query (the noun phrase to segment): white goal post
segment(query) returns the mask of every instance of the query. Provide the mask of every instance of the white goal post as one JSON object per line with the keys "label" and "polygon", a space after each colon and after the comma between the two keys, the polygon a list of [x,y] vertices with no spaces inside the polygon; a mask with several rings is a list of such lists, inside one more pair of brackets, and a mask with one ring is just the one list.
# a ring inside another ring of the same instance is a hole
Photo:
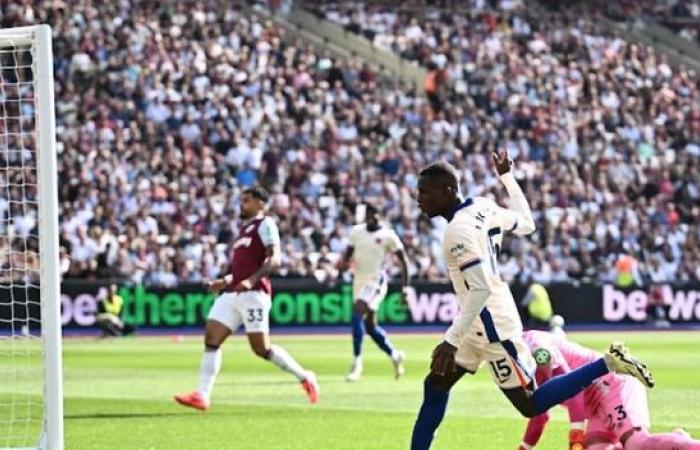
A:
{"label": "white goal post", "polygon": [[51,29],[48,24],[0,30],[0,448],[26,448],[48,450],[63,450],[63,406],[58,223],[58,197],[55,131],[53,61]]}

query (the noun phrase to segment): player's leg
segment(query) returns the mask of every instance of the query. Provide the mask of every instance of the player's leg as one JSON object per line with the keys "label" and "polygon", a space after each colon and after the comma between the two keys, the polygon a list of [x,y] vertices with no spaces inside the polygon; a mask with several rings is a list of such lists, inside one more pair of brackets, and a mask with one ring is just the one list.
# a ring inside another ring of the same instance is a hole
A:
{"label": "player's leg", "polygon": [[231,333],[232,329],[227,325],[214,320],[208,320],[206,326],[205,331],[204,350],[200,367],[200,381],[199,392],[208,400],[210,397],[215,380],[220,370],[222,362],[222,351],[220,347]]}
{"label": "player's leg", "polygon": [[458,351],[456,357],[457,371],[440,376],[431,371],[424,381],[424,397],[414,427],[412,435],[411,450],[424,450],[430,447],[436,431],[444,417],[448,402],[450,390],[465,373],[475,373],[481,362],[481,353],[479,349],[463,344]]}
{"label": "player's leg", "polygon": [[231,333],[231,329],[226,325],[213,319],[209,319],[206,324],[205,330],[204,349],[200,364],[200,381],[197,391],[176,395],[175,400],[182,405],[205,411],[210,405],[211,392],[222,363],[222,352],[220,347],[226,339]]}
{"label": "player's leg", "polygon": [[616,383],[611,383],[609,393],[601,403],[611,423],[611,427],[616,430],[625,450],[700,450],[700,441],[691,439],[689,435],[681,430],[677,432],[652,434],[649,432],[650,426],[650,417],[646,393],[643,386],[635,380],[627,377],[615,377]]}
{"label": "player's leg", "polygon": [[369,307],[365,301],[357,297],[353,305],[352,326],[353,350],[353,362],[349,373],[347,377],[347,381],[358,381],[360,378],[363,370],[362,357],[362,347],[365,331],[365,324],[364,319],[369,311]]}
{"label": "player's leg", "polygon": [[625,450],[621,443],[599,442],[595,442],[597,443],[590,444],[586,446],[586,450]]}
{"label": "player's leg", "polygon": [[608,410],[604,405],[605,397],[610,393],[609,384],[603,384],[600,389],[596,388],[591,394],[592,402],[596,405],[589,414],[584,443],[586,449],[601,450],[623,450],[623,445],[619,440],[619,436],[614,430],[614,422],[613,425],[613,430],[611,430],[611,422],[608,417]]}
{"label": "player's leg", "polygon": [[423,401],[418,414],[413,430],[411,444],[411,450],[422,450],[429,449],[436,431],[443,419],[445,414],[449,398],[449,392],[454,385],[464,374],[469,372],[463,368],[457,365],[457,370],[452,373],[440,376],[431,371],[424,381],[424,392]]}
{"label": "player's leg", "polygon": [[534,379],[535,363],[525,342],[520,338],[513,339],[487,345],[486,355],[493,378],[506,396],[513,405],[524,417],[531,418],[543,413],[552,407],[574,396],[590,385],[595,379],[608,373],[607,367],[602,359],[594,363],[579,368],[566,374],[551,379],[537,388]]}
{"label": "player's leg", "polygon": [[363,298],[366,302],[366,307],[364,317],[364,327],[366,332],[373,340],[381,350],[385,352],[388,356],[393,357],[394,349],[386,334],[385,330],[378,325],[377,320],[376,313],[382,300],[385,298],[388,288],[386,282],[383,277],[376,282],[371,290],[363,289]]}
{"label": "player's leg", "polygon": [[633,431],[627,436],[624,437],[624,450],[700,450],[700,441],[692,439],[688,434],[680,430],[672,433],[660,433],[650,434],[647,428],[641,428]]}
{"label": "player's leg", "polygon": [[256,291],[250,291],[240,295],[238,306],[243,318],[243,322],[251,350],[258,356],[268,361],[297,378],[313,403],[317,401],[320,390],[314,373],[304,369],[282,346],[271,344],[269,336],[269,313],[271,302],[267,294]]}
{"label": "player's leg", "polygon": [[[610,351],[602,358],[574,370],[563,375],[552,378],[535,390],[534,383],[523,383],[519,386],[501,386],[503,392],[520,413],[526,417],[533,417],[542,413],[583,391],[595,380],[611,372],[632,375],[645,382],[651,387],[654,383],[653,377],[644,364],[635,359],[623,346],[615,344],[611,346]],[[509,356],[503,364],[509,366],[511,371],[519,375],[524,375],[519,369],[520,362],[527,361],[529,365],[532,358],[521,338],[502,342]]]}
{"label": "player's leg", "polygon": [[210,311],[205,327],[204,350],[200,365],[200,381],[198,390],[187,394],[180,394],[175,396],[175,400],[180,404],[202,410],[209,409],[211,392],[222,363],[222,352],[220,347],[229,335],[241,325],[241,317],[235,307],[236,299],[236,293],[224,293],[216,299]]}
{"label": "player's leg", "polygon": [[293,375],[298,379],[308,396],[311,403],[316,403],[319,397],[320,389],[314,373],[305,369],[282,347],[278,345],[270,344],[269,334],[264,332],[247,333],[247,335],[251,349],[256,355],[270,362],[279,368]]}
{"label": "player's leg", "polygon": [[404,362],[405,358],[405,353],[394,348],[385,331],[382,327],[378,325],[376,312],[387,293],[388,287],[385,276],[379,281],[379,288],[375,290],[374,295],[368,303],[368,309],[364,319],[364,323],[366,331],[381,350],[385,352],[391,359],[393,363],[395,378],[399,379],[405,372]]}
{"label": "player's leg", "polygon": [[405,373],[405,369],[404,365],[405,355],[402,351],[395,349],[388,337],[385,330],[380,326],[378,324],[377,319],[376,310],[370,309],[364,319],[365,329],[380,349],[386,353],[392,360],[394,368],[395,378],[398,379]]}

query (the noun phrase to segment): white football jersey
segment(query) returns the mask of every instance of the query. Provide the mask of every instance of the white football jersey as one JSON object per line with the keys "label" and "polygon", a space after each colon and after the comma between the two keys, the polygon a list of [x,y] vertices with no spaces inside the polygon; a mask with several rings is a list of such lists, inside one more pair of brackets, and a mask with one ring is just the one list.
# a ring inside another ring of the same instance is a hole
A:
{"label": "white football jersey", "polygon": [[374,231],[368,231],[366,224],[358,224],[353,227],[350,234],[350,244],[353,248],[353,259],[355,263],[355,268],[354,275],[356,279],[371,279],[378,278],[382,271],[382,267],[387,253],[393,253],[403,248],[403,244],[398,236],[392,229],[381,227]]}
{"label": "white football jersey", "polygon": [[464,336],[479,341],[497,342],[518,336],[522,333],[522,323],[514,299],[507,283],[500,278],[498,267],[498,257],[504,232],[528,234],[535,230],[529,207],[512,174],[500,177],[508,189],[509,194],[518,211],[502,208],[493,201],[483,197],[468,199],[458,207],[445,230],[443,248],[449,275],[460,305],[460,312],[447,332],[445,338],[449,343],[458,346]]}

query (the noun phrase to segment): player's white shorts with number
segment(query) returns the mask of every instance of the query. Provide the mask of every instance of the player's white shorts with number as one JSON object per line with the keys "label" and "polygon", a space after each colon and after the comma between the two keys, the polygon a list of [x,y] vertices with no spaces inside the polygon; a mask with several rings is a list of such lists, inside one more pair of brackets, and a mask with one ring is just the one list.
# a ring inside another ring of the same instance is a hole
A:
{"label": "player's white shorts with number", "polygon": [[366,278],[355,278],[353,281],[353,296],[354,302],[361,300],[368,304],[369,308],[374,311],[377,310],[381,302],[386,296],[388,288],[387,277],[383,274],[378,277]]}
{"label": "player's white shorts with number", "polygon": [[271,299],[269,295],[261,291],[248,291],[239,293],[227,292],[219,296],[215,301],[208,315],[208,320],[214,320],[223,324],[234,332],[243,324],[247,333],[265,333],[269,332],[269,312],[271,308]]}
{"label": "player's white shorts with number", "polygon": [[520,336],[512,339],[494,343],[480,342],[465,338],[461,343],[455,356],[456,363],[471,373],[475,373],[482,364],[487,361],[493,379],[501,389],[509,389],[527,386],[534,378],[536,364],[527,345]]}

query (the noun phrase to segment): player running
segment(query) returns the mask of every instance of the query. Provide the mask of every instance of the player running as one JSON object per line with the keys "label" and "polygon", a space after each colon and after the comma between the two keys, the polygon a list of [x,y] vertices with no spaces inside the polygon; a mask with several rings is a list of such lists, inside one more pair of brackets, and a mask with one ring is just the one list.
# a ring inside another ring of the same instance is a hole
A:
{"label": "player running", "polygon": [[[650,420],[646,394],[642,385],[634,378],[609,374],[597,380],[582,392],[562,404],[568,409],[571,425],[569,436],[569,448],[573,450],[589,449],[595,450],[700,450],[700,441],[693,440],[682,430],[664,434],[649,434]],[[601,354],[567,340],[565,336],[541,331],[529,331],[524,333],[524,338],[537,364],[536,379],[537,383],[544,383],[553,377],[565,374],[601,358]],[[546,412],[530,419],[519,450],[530,450],[538,443],[549,417]],[[584,431],[585,419],[588,419],[588,428]]]}
{"label": "player running", "polygon": [[449,275],[460,304],[460,312],[446,332],[444,340],[433,350],[431,370],[424,383],[424,399],[413,430],[412,449],[429,449],[436,429],[444,416],[451,387],[466,373],[475,373],[483,361],[487,361],[494,380],[515,408],[526,417],[534,417],[578,393],[598,378],[612,371],[633,375],[651,387],[654,383],[651,373],[622,347],[613,345],[605,356],[564,375],[553,379],[536,390],[534,377],[535,363],[522,337],[522,325],[509,286],[499,277],[497,263],[503,233],[508,232],[524,235],[532,233],[535,227],[528,203],[511,172],[511,162],[506,153],[494,156],[497,171],[510,197],[513,210],[501,208],[489,198],[477,197],[461,201],[456,169],[447,163],[434,163],[421,171],[418,186],[418,202],[421,210],[430,217],[441,216],[448,220],[443,245]]}
{"label": "player running", "polygon": [[319,387],[314,373],[306,370],[285,350],[277,345],[271,345],[269,335],[269,313],[271,306],[271,283],[269,277],[280,263],[280,241],[278,229],[272,219],[264,215],[268,195],[263,189],[251,188],[244,191],[241,198],[241,216],[244,222],[233,245],[229,274],[210,283],[210,290],[216,293],[225,290],[216,300],[209,314],[205,329],[204,350],[200,367],[200,384],[198,390],[187,394],[176,395],[175,400],[180,404],[200,410],[209,409],[211,392],[222,362],[222,352],[220,347],[230,334],[243,325],[252,351],[258,356],[271,362],[281,369],[291,373],[299,380],[311,403],[316,403],[319,395]]}
{"label": "player running", "polygon": [[354,226],[350,235],[350,243],[341,262],[341,269],[345,271],[353,260],[354,264],[353,295],[354,301],[352,323],[353,349],[354,360],[346,379],[351,382],[358,381],[361,377],[363,369],[362,356],[362,344],[365,332],[372,338],[379,348],[391,358],[394,366],[395,378],[400,378],[405,372],[404,364],[405,354],[395,349],[388,338],[384,329],[378,325],[376,313],[381,302],[387,294],[388,278],[382,267],[387,253],[392,253],[398,258],[401,268],[402,291],[404,296],[409,283],[407,254],[400,239],[393,230],[381,226],[379,222],[379,212],[373,204],[365,204],[365,223]]}

